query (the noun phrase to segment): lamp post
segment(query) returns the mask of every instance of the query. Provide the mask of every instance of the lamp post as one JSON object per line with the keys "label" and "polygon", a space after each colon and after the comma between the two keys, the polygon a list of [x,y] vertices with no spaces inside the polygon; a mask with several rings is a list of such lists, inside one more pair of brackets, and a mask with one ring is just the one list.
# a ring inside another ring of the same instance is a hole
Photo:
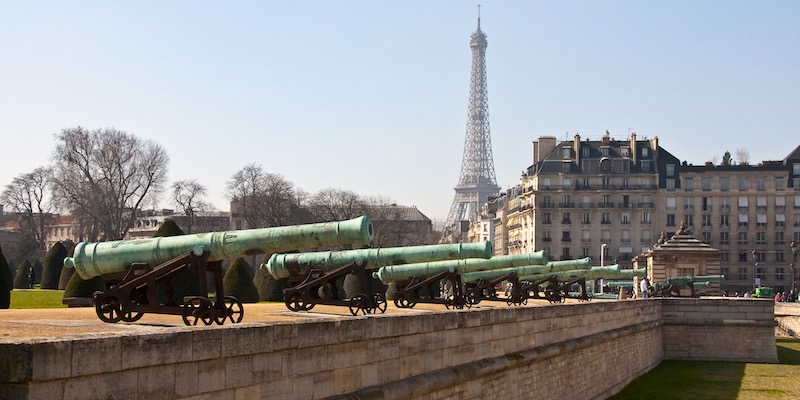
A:
{"label": "lamp post", "polygon": [[792,262],[790,263],[790,267],[792,275],[792,288],[790,294],[790,300],[795,302],[795,296],[797,295],[795,275],[795,271],[794,266],[797,261],[797,245],[795,240],[793,240],[790,245],[792,254]]}
{"label": "lamp post", "polygon": [[756,256],[757,258],[757,254],[756,249],[752,250],[752,255],[754,263],[754,275],[753,286],[753,290],[751,294],[755,294],[756,285],[757,277],[758,262]]}
{"label": "lamp post", "polygon": [[[604,257],[605,249],[607,245],[606,243],[602,243],[601,246],[601,267],[605,266],[604,265]],[[600,294],[603,294],[603,288],[604,282],[602,278],[600,280]]]}

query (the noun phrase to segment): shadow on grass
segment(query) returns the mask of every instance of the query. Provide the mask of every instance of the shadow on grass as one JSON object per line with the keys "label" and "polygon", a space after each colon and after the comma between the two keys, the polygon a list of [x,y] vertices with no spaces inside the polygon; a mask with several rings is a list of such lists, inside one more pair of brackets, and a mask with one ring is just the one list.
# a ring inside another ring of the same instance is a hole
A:
{"label": "shadow on grass", "polygon": [[789,365],[800,365],[800,341],[797,339],[780,338],[776,339],[777,345],[777,352],[780,364]]}
{"label": "shadow on grass", "polygon": [[629,399],[717,399],[721,400],[734,399],[738,397],[745,370],[746,363],[665,360],[648,373],[634,380],[622,391],[611,398],[616,400]]}

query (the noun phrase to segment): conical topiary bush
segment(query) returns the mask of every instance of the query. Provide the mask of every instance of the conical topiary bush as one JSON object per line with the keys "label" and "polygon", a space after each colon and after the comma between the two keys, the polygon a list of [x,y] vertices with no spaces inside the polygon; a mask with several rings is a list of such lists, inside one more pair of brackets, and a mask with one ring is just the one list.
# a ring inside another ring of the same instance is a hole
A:
{"label": "conical topiary bush", "polygon": [[50,249],[47,254],[45,260],[45,264],[41,280],[41,289],[58,289],[58,285],[63,267],[63,261],[68,252],[61,242],[56,242]]}
{"label": "conical topiary bush", "polygon": [[224,290],[225,295],[236,297],[241,303],[257,303],[259,300],[259,293],[253,281],[254,279],[251,266],[241,257],[237,257],[233,262],[223,278]]}
{"label": "conical topiary bush", "polygon": [[29,274],[32,267],[30,261],[26,259],[22,263],[18,269],[15,277],[13,283],[13,289],[25,289],[29,288]]}
{"label": "conical topiary bush", "polygon": [[10,294],[13,287],[13,277],[9,266],[0,247],[0,309],[8,309],[10,306]]}
{"label": "conical topiary bush", "polygon": [[77,273],[73,274],[65,288],[63,297],[66,298],[76,297],[83,298],[92,298],[95,292],[100,291],[105,291],[105,286],[101,277],[95,277],[87,281],[82,279]]}

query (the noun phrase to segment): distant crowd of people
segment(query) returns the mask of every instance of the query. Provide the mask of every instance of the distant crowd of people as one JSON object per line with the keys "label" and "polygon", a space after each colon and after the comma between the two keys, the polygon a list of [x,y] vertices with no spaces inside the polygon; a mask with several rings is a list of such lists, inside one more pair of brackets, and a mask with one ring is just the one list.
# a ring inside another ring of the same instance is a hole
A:
{"label": "distant crowd of people", "polygon": [[[778,292],[774,294],[774,300],[777,302],[796,302],[798,299],[798,288],[792,288],[792,290],[788,292]],[[732,295],[726,291],[722,292],[723,297],[738,297],[747,298],[756,297],[755,293],[748,291],[740,293],[741,292],[735,291]]]}

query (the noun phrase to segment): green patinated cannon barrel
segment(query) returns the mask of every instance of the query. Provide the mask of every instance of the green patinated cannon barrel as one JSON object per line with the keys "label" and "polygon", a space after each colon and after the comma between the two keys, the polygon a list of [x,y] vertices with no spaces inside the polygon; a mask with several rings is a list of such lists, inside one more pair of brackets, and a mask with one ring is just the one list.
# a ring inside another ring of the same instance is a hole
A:
{"label": "green patinated cannon barrel", "polygon": [[352,220],[300,225],[232,231],[204,233],[189,235],[94,243],[81,242],[75,247],[74,256],[65,258],[63,267],[74,268],[80,277],[87,280],[93,277],[116,273],[125,272],[132,263],[147,263],[153,267],[191,251],[198,256],[207,250],[210,254],[207,261],[215,261],[253,254],[259,254],[342,244],[369,244],[373,238],[373,226],[368,217],[363,216]]}
{"label": "green patinated cannon barrel", "polygon": [[690,282],[705,282],[720,281],[724,279],[724,275],[709,275],[705,276],[681,276],[666,278],[665,283],[669,285],[679,285],[684,284]]}
{"label": "green patinated cannon barrel", "polygon": [[[643,268],[638,269],[624,269],[619,271],[620,275],[620,279],[631,279],[634,277],[638,277],[643,278],[647,276],[647,270]],[[611,279],[618,279],[612,277]]]}
{"label": "green patinated cannon barrel", "polygon": [[623,282],[619,281],[613,282],[607,282],[606,285],[610,288],[619,287],[632,288],[634,284],[632,281],[625,281]]}
{"label": "green patinated cannon barrel", "polygon": [[476,282],[481,279],[495,279],[511,273],[515,273],[519,276],[524,276],[540,274],[547,274],[553,272],[573,270],[581,268],[591,269],[591,257],[578,260],[552,261],[544,265],[531,265],[508,268],[504,268],[482,271],[466,273],[461,276],[463,283],[470,283]]}
{"label": "green patinated cannon barrel", "polygon": [[446,271],[458,272],[462,274],[484,270],[505,268],[528,265],[540,265],[548,260],[544,250],[532,253],[524,254],[495,256],[488,259],[480,259],[474,258],[468,259],[431,262],[381,267],[372,276],[379,279],[385,284],[393,282],[402,282],[410,280],[413,276],[428,277]]}
{"label": "green patinated cannon barrel", "polygon": [[520,277],[520,280],[536,280],[545,277],[556,277],[557,279],[564,280],[572,278],[584,278],[589,280],[605,278],[611,276],[618,276],[621,266],[615,263],[615,265],[603,266],[596,266],[586,270],[570,270],[551,273],[533,275]]}
{"label": "green patinated cannon barrel", "polygon": [[339,267],[356,262],[361,262],[367,270],[377,269],[386,266],[456,259],[473,258],[490,258],[493,253],[493,245],[488,241],[483,242],[400,247],[301,253],[272,255],[266,264],[261,265],[261,269],[266,269],[275,280],[294,276],[306,275],[313,269],[320,269],[324,271],[330,271]]}

